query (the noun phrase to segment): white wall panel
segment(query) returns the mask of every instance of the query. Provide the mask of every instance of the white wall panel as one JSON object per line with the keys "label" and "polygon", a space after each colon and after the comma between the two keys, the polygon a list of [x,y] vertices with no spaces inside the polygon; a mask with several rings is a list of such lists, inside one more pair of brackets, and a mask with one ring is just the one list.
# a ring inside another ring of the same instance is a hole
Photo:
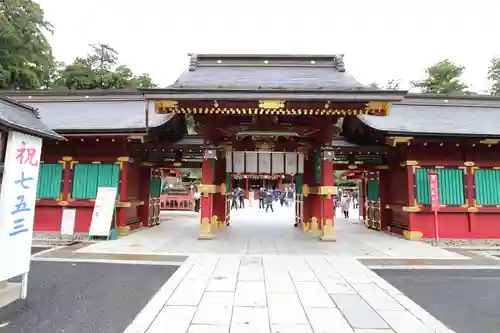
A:
{"label": "white wall panel", "polygon": [[233,172],[236,173],[244,173],[245,171],[245,152],[241,152],[235,151],[233,153],[233,168],[234,166]]}
{"label": "white wall panel", "polygon": [[267,152],[260,152],[259,155],[259,173],[262,173],[267,174],[271,173],[271,153]]}
{"label": "white wall panel", "polygon": [[246,173],[258,173],[258,159],[257,152],[246,152]]}
{"label": "white wall panel", "polygon": [[273,152],[272,155],[272,173],[275,174],[280,174],[284,173],[284,163],[285,153],[283,152]]}

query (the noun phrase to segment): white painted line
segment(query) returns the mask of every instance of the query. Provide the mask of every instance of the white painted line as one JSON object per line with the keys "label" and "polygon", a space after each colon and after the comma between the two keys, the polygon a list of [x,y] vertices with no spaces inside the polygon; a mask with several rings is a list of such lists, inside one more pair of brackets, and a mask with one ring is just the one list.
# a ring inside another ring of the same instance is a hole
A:
{"label": "white painted line", "polygon": [[425,270],[478,270],[482,269],[489,270],[496,270],[500,269],[500,265],[440,265],[366,265],[369,269],[380,270],[416,270],[420,269]]}
{"label": "white painted line", "polygon": [[145,265],[152,265],[163,266],[161,265],[170,266],[178,266],[182,265],[182,262],[164,261],[154,261],[132,260],[123,260],[101,259],[79,258],[61,258],[39,257],[32,257],[31,261],[36,261],[38,262],[42,261],[49,262],[60,262],[83,263],[101,263],[122,264]]}
{"label": "white painted line", "polygon": [[395,256],[387,257],[383,257],[361,256],[355,258],[359,260],[361,260],[359,259],[368,260],[470,260],[472,259],[468,257],[457,253],[457,257],[399,257]]}
{"label": "white painted line", "polygon": [[[141,311],[123,333],[145,333],[149,328],[176,289],[192,267],[196,262],[197,258],[193,257],[189,257],[167,281],[153,297],[145,307]],[[166,327],[165,329],[166,333],[168,330]]]}

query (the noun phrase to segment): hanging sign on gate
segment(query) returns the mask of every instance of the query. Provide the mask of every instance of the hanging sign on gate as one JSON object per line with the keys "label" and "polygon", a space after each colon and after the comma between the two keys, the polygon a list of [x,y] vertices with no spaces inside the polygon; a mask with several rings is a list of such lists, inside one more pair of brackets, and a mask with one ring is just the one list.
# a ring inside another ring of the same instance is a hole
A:
{"label": "hanging sign on gate", "polygon": [[429,172],[430,193],[430,202],[432,210],[435,211],[439,210],[440,204],[439,192],[438,177],[438,172]]}

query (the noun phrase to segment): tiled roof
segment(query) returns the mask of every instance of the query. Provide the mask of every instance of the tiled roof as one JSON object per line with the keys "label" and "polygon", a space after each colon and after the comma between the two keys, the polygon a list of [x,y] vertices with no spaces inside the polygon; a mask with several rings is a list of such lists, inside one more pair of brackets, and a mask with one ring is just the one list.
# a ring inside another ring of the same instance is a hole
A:
{"label": "tiled roof", "polygon": [[445,99],[448,97],[441,97],[437,99],[413,98],[409,95],[403,102],[392,105],[389,116],[385,117],[364,116],[357,116],[365,124],[377,130],[398,134],[433,135],[438,136],[442,135],[475,136],[481,137],[490,136],[500,136],[500,99],[489,98],[457,99]]}
{"label": "tiled roof", "polygon": [[64,140],[64,138],[60,136],[38,118],[38,115],[36,110],[26,105],[14,101],[4,97],[0,97],[0,123],[5,126],[20,132],[40,137],[60,140]]}
{"label": "tiled roof", "polygon": [[343,56],[339,55],[320,56],[314,55],[192,55],[189,70],[180,76],[171,88],[220,88],[267,89],[361,89],[365,87],[351,76],[345,72]]}
{"label": "tiled roof", "polygon": [[164,124],[170,120],[173,116],[172,114],[156,114],[154,106],[151,101],[146,125],[146,100],[120,101],[76,101],[46,101],[28,102],[27,104],[37,109],[42,120],[53,129],[59,132],[82,131],[105,131],[109,132],[124,131],[136,132],[148,128],[153,128]]}

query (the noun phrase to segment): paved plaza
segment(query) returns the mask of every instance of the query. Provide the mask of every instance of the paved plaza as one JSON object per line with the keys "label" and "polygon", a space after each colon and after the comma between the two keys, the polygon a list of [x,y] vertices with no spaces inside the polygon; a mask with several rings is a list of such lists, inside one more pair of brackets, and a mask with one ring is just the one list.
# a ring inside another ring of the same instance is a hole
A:
{"label": "paved plaza", "polygon": [[274,213],[265,213],[254,206],[232,213],[232,225],[228,230],[218,231],[213,241],[197,241],[199,217],[192,213],[165,212],[162,226],[137,232],[115,242],[103,242],[80,249],[78,253],[129,253],[184,254],[190,256],[174,275],[160,290],[124,333],[239,333],[243,332],[304,333],[448,333],[452,331],[390,284],[362,264],[357,258],[429,258],[456,260],[467,258],[459,254],[418,242],[411,242],[398,237],[370,230],[358,222],[356,216],[351,220],[337,219],[337,243],[324,243],[319,241],[316,234],[302,232],[292,227],[293,208],[276,207]]}
{"label": "paved plaza", "polygon": [[[68,280],[77,300],[62,308],[72,310],[71,322],[62,321],[61,310],[47,312],[43,305],[50,296],[43,296],[43,292],[51,289],[37,287],[35,306],[28,309],[41,323],[60,322],[60,329],[70,332],[89,333],[101,332],[118,333],[267,333],[470,333],[431,306],[427,306],[433,294],[428,291],[422,299],[415,297],[424,282],[414,279],[416,287],[401,288],[399,274],[376,273],[370,268],[408,267],[407,263],[427,265],[436,261],[441,267],[450,261],[450,268],[473,263],[485,265],[494,259],[478,259],[463,251],[451,251],[365,228],[353,209],[350,219],[336,218],[337,242],[320,242],[318,233],[301,231],[293,226],[294,207],[275,207],[275,211],[267,213],[254,206],[231,212],[231,227],[217,231],[213,240],[198,240],[199,214],[190,212],[163,212],[161,226],[139,230],[117,240],[53,248],[33,254],[34,266],[63,277],[48,265],[67,265],[66,270],[82,277],[78,281],[69,276]],[[17,327],[31,333],[46,333],[44,326],[28,324],[28,313],[19,312],[13,316],[4,313],[3,319],[12,333]],[[84,274],[105,280],[110,292],[119,287],[117,297],[91,288]],[[111,317],[129,313],[122,321],[114,324],[99,314],[94,321],[91,310],[101,306],[112,309]],[[61,278],[35,276],[34,281],[60,281],[59,286],[65,286]],[[456,332],[446,326],[427,311],[452,324]],[[106,273],[99,264],[115,274],[125,274],[126,279]],[[164,275],[171,267],[179,267],[171,277]],[[399,286],[400,291],[382,277],[387,276]],[[495,325],[495,316],[488,316],[488,325]],[[74,298],[61,297],[61,305]],[[437,288],[435,297],[440,297],[438,292],[447,288]],[[147,291],[132,286],[148,286]],[[100,330],[88,323],[99,323]],[[114,301],[124,306],[112,307]],[[407,271],[408,280],[415,275]],[[481,277],[475,287],[480,288]],[[85,269],[81,274],[75,268]]]}
{"label": "paved plaza", "polygon": [[199,241],[199,214],[191,212],[168,211],[162,213],[162,222],[160,226],[141,230],[113,242],[102,242],[86,247],[78,252],[94,253],[174,254],[183,255],[203,254],[236,255],[322,255],[345,256],[357,258],[466,259],[462,255],[418,242],[412,242],[399,237],[366,228],[355,214],[356,210],[352,211],[353,220],[348,220],[337,217],[335,226],[337,242],[322,242],[318,240],[319,233],[304,233],[293,227],[294,211],[293,207],[282,207],[276,204],[274,213],[266,213],[255,205],[231,213],[231,228],[215,232],[216,238],[209,241]]}
{"label": "paved plaza", "polygon": [[353,258],[329,256],[229,256],[207,255],[190,257],[141,312],[125,333],[229,333],[271,332],[278,333],[390,333],[435,333],[453,332],[391,285]]}

